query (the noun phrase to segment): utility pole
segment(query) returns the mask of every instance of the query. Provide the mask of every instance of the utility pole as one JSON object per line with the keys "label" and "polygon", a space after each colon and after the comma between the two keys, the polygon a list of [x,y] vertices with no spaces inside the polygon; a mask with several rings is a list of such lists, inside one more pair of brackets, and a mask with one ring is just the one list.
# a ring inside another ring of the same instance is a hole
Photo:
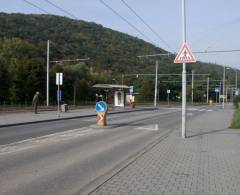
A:
{"label": "utility pole", "polygon": [[49,39],[47,42],[47,81],[46,86],[47,84],[46,89],[46,106],[49,106]]}
{"label": "utility pole", "polygon": [[[186,63],[183,63],[182,70],[182,138],[186,138]],[[186,15],[185,11],[186,7],[185,0],[182,0],[182,32],[183,44],[186,43]]]}
{"label": "utility pole", "polygon": [[221,99],[220,96],[222,89],[222,82],[220,80],[220,85],[219,98],[219,105],[221,103]]}
{"label": "utility pole", "polygon": [[237,73],[237,69],[235,69],[236,73],[235,78],[235,95],[237,95],[238,91],[237,86],[238,88],[237,81],[238,83]]}
{"label": "utility pole", "polygon": [[159,88],[160,84],[159,79],[158,81],[158,93],[157,97],[158,101],[157,101],[159,105],[160,95],[160,86]]}
{"label": "utility pole", "polygon": [[225,67],[224,65],[223,76],[223,89],[222,98],[223,98],[222,105],[223,110],[225,106],[225,104],[224,106],[225,102]]}
{"label": "utility pole", "polygon": [[209,76],[207,79],[207,105],[209,102]]}
{"label": "utility pole", "polygon": [[228,85],[226,85],[226,104],[228,101]]}
{"label": "utility pole", "polygon": [[123,79],[124,81],[124,75],[123,73],[121,79],[122,77],[122,88],[123,86],[123,82],[124,84]]}
{"label": "utility pole", "polygon": [[194,93],[194,70],[192,70],[192,103],[193,105]]}
{"label": "utility pole", "polygon": [[154,107],[158,106],[157,105],[157,93],[158,79],[158,60],[156,60],[156,70],[155,83],[155,88],[154,101]]}

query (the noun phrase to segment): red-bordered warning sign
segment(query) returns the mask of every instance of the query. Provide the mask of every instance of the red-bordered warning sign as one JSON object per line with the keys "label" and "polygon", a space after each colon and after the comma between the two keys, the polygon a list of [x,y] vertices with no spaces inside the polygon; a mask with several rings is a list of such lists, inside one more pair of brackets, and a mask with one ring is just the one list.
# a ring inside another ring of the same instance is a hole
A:
{"label": "red-bordered warning sign", "polygon": [[195,63],[196,61],[196,59],[193,54],[191,50],[187,44],[188,43],[184,43],[180,49],[174,61],[174,63]]}

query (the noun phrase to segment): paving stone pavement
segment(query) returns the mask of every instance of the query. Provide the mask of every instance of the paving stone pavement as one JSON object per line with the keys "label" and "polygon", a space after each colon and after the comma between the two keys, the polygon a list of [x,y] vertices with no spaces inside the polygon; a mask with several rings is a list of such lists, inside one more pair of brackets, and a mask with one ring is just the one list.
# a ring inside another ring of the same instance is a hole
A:
{"label": "paving stone pavement", "polygon": [[93,192],[90,195],[158,195],[166,194],[175,195],[228,195],[240,195],[240,130],[228,129],[233,113],[233,109],[227,108],[228,109],[208,112],[196,118],[188,117],[188,127],[187,131],[188,137],[187,139],[180,138],[180,130],[177,129],[168,137],[123,170],[109,180]]}

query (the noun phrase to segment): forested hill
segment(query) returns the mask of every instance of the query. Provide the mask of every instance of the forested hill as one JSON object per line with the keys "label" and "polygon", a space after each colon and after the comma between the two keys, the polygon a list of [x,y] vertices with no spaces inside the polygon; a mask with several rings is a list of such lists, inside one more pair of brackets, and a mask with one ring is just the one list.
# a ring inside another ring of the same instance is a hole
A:
{"label": "forested hill", "polygon": [[8,14],[0,13],[0,37],[9,37],[7,38],[17,37],[28,42],[29,42],[39,48],[41,57],[45,57],[46,49],[46,41],[51,40],[51,60],[58,59],[91,57],[91,63],[97,66],[107,65],[111,67],[116,68],[121,72],[126,71],[126,67],[136,62],[136,55],[152,53],[161,53],[164,51],[140,39],[104,27],[98,24],[86,22],[79,20],[75,20],[64,17],[49,15],[35,15],[13,14]]}
{"label": "forested hill", "polygon": [[[120,83],[121,74],[142,73],[154,73],[155,59],[138,59],[137,55],[160,53],[165,53],[166,51],[142,40],[124,33],[118,32],[102,26],[98,24],[81,21],[53,15],[33,15],[0,13],[0,104],[5,103],[27,103],[31,102],[32,96],[38,89],[44,98],[46,90],[46,54],[47,40],[50,40],[50,60],[72,59],[89,57],[91,59],[84,63],[66,64],[60,67],[55,64],[51,63],[51,80],[50,85],[51,101],[55,101],[55,72],[60,69],[64,72],[64,94],[65,100],[69,101],[74,99],[77,101],[92,100],[93,92],[91,86],[96,83],[102,82],[109,83],[114,81]],[[143,80],[133,81],[133,78],[129,78],[125,77],[124,84],[134,84],[137,90],[144,95],[143,99],[152,99],[152,86],[153,78],[147,78]],[[203,63],[199,63],[193,65],[196,73],[210,73],[216,79],[220,79],[222,74],[222,67],[216,65]],[[173,57],[161,57],[159,63],[159,73],[181,73],[181,65],[177,65],[173,64]],[[175,90],[176,94],[180,93],[181,84],[170,83]],[[160,96],[165,93],[165,89],[170,87],[164,84],[160,90]],[[192,70],[192,65],[188,65],[188,72]],[[175,77],[163,78],[164,79],[175,79]],[[163,95],[160,99],[165,98]]]}

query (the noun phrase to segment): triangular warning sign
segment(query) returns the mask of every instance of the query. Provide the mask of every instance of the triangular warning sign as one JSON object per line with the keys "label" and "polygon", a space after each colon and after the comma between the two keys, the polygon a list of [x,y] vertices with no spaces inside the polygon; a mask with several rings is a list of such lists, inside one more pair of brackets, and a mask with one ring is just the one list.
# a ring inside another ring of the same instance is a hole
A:
{"label": "triangular warning sign", "polygon": [[194,63],[196,62],[196,58],[194,56],[192,52],[188,46],[187,43],[184,43],[180,49],[174,61],[174,63]]}

